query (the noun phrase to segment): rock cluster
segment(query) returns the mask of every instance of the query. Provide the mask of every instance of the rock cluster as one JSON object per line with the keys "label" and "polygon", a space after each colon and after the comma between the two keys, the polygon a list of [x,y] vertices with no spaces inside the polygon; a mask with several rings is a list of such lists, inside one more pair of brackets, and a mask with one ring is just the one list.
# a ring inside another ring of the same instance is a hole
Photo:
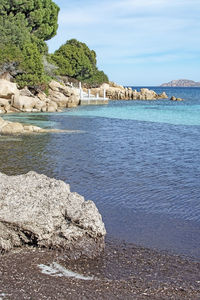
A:
{"label": "rock cluster", "polygon": [[102,219],[95,205],[92,201],[85,201],[83,197],[76,193],[71,193],[69,185],[62,181],[50,178],[44,175],[40,175],[34,172],[30,172],[26,174],[15,176],[10,176],[0,173],[0,251],[8,251],[15,248],[29,246],[57,249],[63,249],[68,256],[72,258],[77,258],[83,255],[93,257],[99,254],[104,248],[104,239],[106,232]]}
{"label": "rock cluster", "polygon": [[11,82],[5,79],[0,79],[0,113],[26,112],[54,112],[59,111],[63,108],[70,107],[76,107],[79,103],[79,96],[77,90],[71,87],[65,85],[61,85],[61,84],[55,81],[51,81],[49,85],[49,93],[48,98],[44,92],[38,92],[37,95],[33,95],[27,88],[20,90],[17,87],[16,83]]}
{"label": "rock cluster", "polygon": [[154,91],[146,88],[142,88],[140,91],[134,90],[131,88],[126,88],[111,82],[108,84],[104,84],[99,88],[92,89],[91,91],[94,95],[95,94],[99,93],[100,97],[103,97],[104,89],[106,90],[106,97],[107,97],[112,100],[149,100],[164,99],[168,98],[168,97],[165,92],[158,94]]}
{"label": "rock cluster", "polygon": [[183,99],[182,98],[178,98],[174,96],[173,95],[170,99],[170,100],[175,101],[183,101]]}

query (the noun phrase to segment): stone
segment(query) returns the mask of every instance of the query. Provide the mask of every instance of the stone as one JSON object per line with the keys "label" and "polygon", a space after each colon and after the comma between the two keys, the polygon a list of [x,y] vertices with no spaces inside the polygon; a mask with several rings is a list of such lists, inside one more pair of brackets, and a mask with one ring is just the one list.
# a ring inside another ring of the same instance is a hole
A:
{"label": "stone", "polygon": [[42,101],[47,101],[48,99],[46,94],[40,91],[37,95],[38,98]]}
{"label": "stone", "polygon": [[0,106],[1,110],[5,113],[9,112],[11,106],[10,103],[11,105],[11,100],[9,99],[0,98]]}
{"label": "stone", "polygon": [[166,93],[164,92],[160,94],[159,93],[158,98],[164,99],[167,99],[168,97]]}
{"label": "stone", "polygon": [[64,89],[64,85],[62,85],[58,82],[54,80],[52,80],[49,84],[49,86],[51,90],[59,92],[59,91]]}
{"label": "stone", "polygon": [[20,96],[23,96],[34,97],[34,96],[31,92],[27,87],[24,87],[24,88],[20,90]]}
{"label": "stone", "polygon": [[14,97],[12,105],[16,108],[20,110],[20,111],[27,112],[32,112],[34,108],[35,109],[38,111],[41,111],[41,109],[44,105],[44,101],[43,103],[39,98],[36,97],[22,96],[21,95],[17,98]]}
{"label": "stone", "polygon": [[105,227],[100,214],[93,201],[85,201],[83,197],[76,193],[72,193],[68,184],[58,180],[32,172],[26,174],[15,176],[10,176],[0,173],[0,251],[7,251],[21,247],[38,247],[54,249],[61,249],[65,251],[65,254],[71,258],[78,258],[83,255],[90,257],[94,257],[100,254],[104,248],[105,244],[104,240],[106,232]]}
{"label": "stone", "polygon": [[16,84],[4,79],[0,79],[0,98],[9,99],[13,99],[11,98],[15,95],[16,97],[19,96],[19,91]]}
{"label": "stone", "polygon": [[[71,88],[67,86],[63,87],[58,83],[54,89],[50,89],[49,91],[49,95],[48,96],[50,100],[56,102],[58,106],[59,107],[63,108],[70,107],[74,107],[78,105],[80,101],[80,98],[76,89],[75,88]],[[61,86],[60,89],[59,87],[58,89],[59,85]]]}
{"label": "stone", "polygon": [[48,101],[46,105],[46,111],[49,112],[56,112],[58,108],[58,106],[56,102],[52,101]]}
{"label": "stone", "polygon": [[60,107],[66,108],[68,105],[69,99],[70,98],[66,96],[62,93],[57,91],[51,90],[49,92],[49,99],[52,101],[56,102],[59,108]]}
{"label": "stone", "polygon": [[14,134],[23,133],[24,131],[23,125],[21,123],[15,122],[4,122],[4,123],[1,128],[0,131],[3,134]]}
{"label": "stone", "polygon": [[176,101],[176,97],[174,96],[173,95],[170,99],[170,100],[175,101]]}
{"label": "stone", "polygon": [[175,101],[183,101],[183,99],[181,98],[177,98],[174,96],[173,95],[170,99],[170,100]]}
{"label": "stone", "polygon": [[80,101],[78,97],[74,94],[72,94],[69,98],[68,104],[68,108],[72,107],[76,107],[79,103]]}

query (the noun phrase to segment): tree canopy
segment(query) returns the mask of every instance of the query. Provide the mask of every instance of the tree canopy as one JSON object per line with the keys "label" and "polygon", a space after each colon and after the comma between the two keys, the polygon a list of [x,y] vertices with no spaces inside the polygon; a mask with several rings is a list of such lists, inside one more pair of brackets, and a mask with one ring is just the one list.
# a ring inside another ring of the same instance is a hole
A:
{"label": "tree canopy", "polygon": [[[0,46],[1,50],[0,65],[2,71],[7,70],[15,77],[20,86],[37,84],[46,82],[47,78],[45,74],[44,68],[42,60],[44,55],[48,53],[48,48],[45,42],[56,34],[57,26],[58,28],[57,21],[59,9],[57,5],[51,0],[0,0]],[[15,66],[15,71],[13,67],[13,66]]]}
{"label": "tree canopy", "polygon": [[59,8],[52,0],[1,0],[0,7],[0,15],[4,17],[4,21],[8,18],[13,19],[13,22],[20,20],[22,22],[24,22],[30,33],[34,35],[39,39],[44,40],[48,40],[53,37],[56,33],[58,25],[57,23]]}
{"label": "tree canopy", "polygon": [[[56,33],[58,25],[57,23],[59,8],[52,0],[0,0],[0,72],[8,71],[13,75],[20,86],[22,87],[26,85],[31,86],[46,83],[49,76],[60,75],[66,75],[91,84],[97,84],[108,81],[108,78],[103,71],[98,71],[95,51],[89,49],[87,45],[74,39],[69,40],[52,55],[48,55],[48,48],[45,41],[53,37]],[[50,57],[50,65],[44,56]]]}
{"label": "tree canopy", "polygon": [[94,80],[96,81],[95,83],[107,82],[108,78],[103,72],[98,70],[96,65],[97,61],[96,58],[96,54],[94,50],[90,50],[88,46],[84,43],[80,42],[75,39],[72,39],[68,41],[57,50],[55,52],[51,57],[53,61],[57,64],[58,68],[58,74],[65,76],[65,75],[70,76],[76,79],[90,83]]}

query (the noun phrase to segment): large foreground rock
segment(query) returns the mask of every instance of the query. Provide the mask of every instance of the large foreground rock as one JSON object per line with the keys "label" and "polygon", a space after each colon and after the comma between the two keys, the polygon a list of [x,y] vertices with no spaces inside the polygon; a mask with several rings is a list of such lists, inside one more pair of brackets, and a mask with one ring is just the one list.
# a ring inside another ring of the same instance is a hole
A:
{"label": "large foreground rock", "polygon": [[72,258],[77,258],[83,255],[93,257],[101,253],[104,247],[104,237],[106,233],[102,219],[93,201],[85,201],[83,197],[76,193],[71,193],[69,185],[59,180],[49,178],[44,175],[40,175],[34,172],[30,172],[24,175],[14,176],[10,176],[0,173],[0,251],[7,251],[17,247],[30,246],[64,249],[67,255]]}

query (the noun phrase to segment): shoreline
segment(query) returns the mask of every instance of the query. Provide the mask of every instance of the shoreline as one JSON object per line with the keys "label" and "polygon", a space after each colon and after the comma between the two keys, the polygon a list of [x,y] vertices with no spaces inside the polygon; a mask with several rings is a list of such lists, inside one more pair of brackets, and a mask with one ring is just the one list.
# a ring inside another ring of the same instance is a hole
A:
{"label": "shoreline", "polygon": [[[131,244],[122,242],[111,237],[106,237],[106,247],[103,253],[95,259],[89,259],[83,258],[76,261],[69,260],[65,257],[64,252],[32,248],[33,249],[23,249],[0,255],[0,296],[3,300],[12,299],[12,300],[19,299],[86,299],[90,300],[97,299],[153,299],[199,299],[200,293],[200,262],[184,257],[169,254]],[[89,280],[83,280],[65,276],[61,274],[48,275],[41,272],[39,265],[50,266],[54,261],[64,268],[71,271],[90,278]]]}

